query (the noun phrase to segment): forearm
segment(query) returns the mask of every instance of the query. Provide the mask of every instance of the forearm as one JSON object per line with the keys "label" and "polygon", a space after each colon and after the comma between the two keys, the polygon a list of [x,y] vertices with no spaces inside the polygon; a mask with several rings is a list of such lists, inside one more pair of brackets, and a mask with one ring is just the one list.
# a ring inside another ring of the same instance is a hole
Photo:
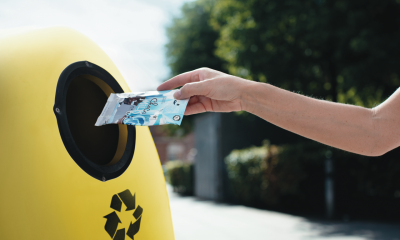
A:
{"label": "forearm", "polygon": [[290,92],[273,86],[268,84],[256,83],[249,83],[243,92],[242,99],[243,109],[260,117],[278,126],[303,136],[323,143],[338,148],[359,154],[372,156],[381,154],[380,146],[376,144],[382,132],[376,128],[380,126],[374,118],[374,113],[372,109],[320,100],[311,98]]}
{"label": "forearm", "polygon": [[310,98],[281,89],[268,84],[254,82],[206,68],[202,68],[190,72],[184,73],[173,78],[159,86],[157,90],[165,90],[183,86],[179,91],[175,92],[174,97],[178,99],[185,99],[190,98],[185,114],[187,115],[205,112],[228,112],[244,110],[254,114],[278,126],[303,136],[337,148],[364,155],[375,156],[381,155],[395,148],[400,146],[400,88],[385,101],[375,108],[371,109]]}

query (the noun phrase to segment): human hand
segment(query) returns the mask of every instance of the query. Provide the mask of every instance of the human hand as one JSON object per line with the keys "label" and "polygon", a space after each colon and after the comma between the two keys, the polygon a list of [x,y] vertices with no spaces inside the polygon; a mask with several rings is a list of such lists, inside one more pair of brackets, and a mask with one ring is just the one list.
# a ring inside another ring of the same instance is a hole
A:
{"label": "human hand", "polygon": [[196,70],[178,75],[163,83],[156,89],[160,91],[173,89],[177,87],[184,86],[173,95],[177,99],[190,99],[185,112],[185,115],[195,114],[205,112],[228,112],[244,110],[242,104],[242,95],[247,85],[251,84],[251,81],[246,80],[214,70],[207,68],[201,68]]}

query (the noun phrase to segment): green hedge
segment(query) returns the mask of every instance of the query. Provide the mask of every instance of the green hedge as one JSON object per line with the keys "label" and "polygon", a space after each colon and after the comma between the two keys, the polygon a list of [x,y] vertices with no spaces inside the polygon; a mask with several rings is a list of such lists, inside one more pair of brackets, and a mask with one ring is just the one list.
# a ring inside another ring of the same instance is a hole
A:
{"label": "green hedge", "polygon": [[228,176],[231,196],[235,202],[258,207],[273,207],[278,206],[282,197],[299,195],[299,184],[306,178],[306,174],[303,170],[299,161],[286,157],[287,150],[284,147],[270,146],[267,142],[264,146],[258,147],[252,147],[241,150],[234,150],[226,157],[225,161],[227,165]]}
{"label": "green hedge", "polygon": [[173,191],[185,195],[193,195],[194,187],[194,164],[185,162],[178,160],[173,160],[175,161],[170,161],[166,163],[165,168],[166,166],[166,178],[167,182],[173,186]]}
{"label": "green hedge", "polygon": [[400,150],[397,149],[380,157],[366,157],[331,148],[312,141],[308,141],[296,144],[279,146],[270,146],[267,141],[264,146],[232,151],[225,159],[231,196],[234,202],[256,207],[267,208],[296,213],[324,213],[324,162],[327,151],[331,151],[335,167],[335,190],[336,212],[337,216],[345,215],[372,217],[393,218],[400,219]]}

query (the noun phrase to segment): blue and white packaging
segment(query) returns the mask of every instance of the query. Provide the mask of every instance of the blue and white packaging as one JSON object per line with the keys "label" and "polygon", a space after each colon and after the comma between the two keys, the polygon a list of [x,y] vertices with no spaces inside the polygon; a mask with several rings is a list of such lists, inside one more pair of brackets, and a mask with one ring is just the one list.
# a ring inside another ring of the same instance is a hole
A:
{"label": "blue and white packaging", "polygon": [[129,125],[148,126],[169,124],[180,125],[182,121],[187,104],[189,99],[179,100],[174,99],[173,95],[176,90],[170,90],[166,91],[155,91],[143,92],[112,94],[110,95],[104,108],[95,125],[95,126],[99,126],[107,124],[122,124]]}

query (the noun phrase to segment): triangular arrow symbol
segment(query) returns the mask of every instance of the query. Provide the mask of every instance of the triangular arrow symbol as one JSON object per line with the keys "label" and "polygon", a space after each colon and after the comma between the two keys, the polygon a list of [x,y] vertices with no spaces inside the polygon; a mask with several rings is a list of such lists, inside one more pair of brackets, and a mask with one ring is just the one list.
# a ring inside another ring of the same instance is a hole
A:
{"label": "triangular arrow symbol", "polygon": [[113,212],[103,217],[107,219],[107,221],[105,225],[105,229],[109,235],[110,235],[112,239],[117,229],[119,223],[121,223],[120,219],[119,218],[115,211],[113,211]]}
{"label": "triangular arrow symbol", "polygon": [[121,229],[119,229],[115,235],[113,239],[114,240],[125,240],[125,228]]}
{"label": "triangular arrow symbol", "polygon": [[126,234],[127,235],[132,239],[134,239],[134,235],[137,234],[140,228],[141,216],[136,222],[132,224],[132,221],[129,228]]}
{"label": "triangular arrow symbol", "polygon": [[119,213],[121,210],[122,203],[121,201],[117,195],[115,193],[112,198],[111,205],[109,206],[113,209],[118,211]]}
{"label": "triangular arrow symbol", "polygon": [[137,208],[134,212],[133,215],[135,218],[136,219],[137,219],[141,216],[143,212],[143,208],[139,207],[141,206],[139,204]]}
{"label": "triangular arrow symbol", "polygon": [[128,189],[118,194],[121,199],[125,205],[127,207],[125,211],[127,211],[135,209],[135,196],[132,196],[131,192]]}

